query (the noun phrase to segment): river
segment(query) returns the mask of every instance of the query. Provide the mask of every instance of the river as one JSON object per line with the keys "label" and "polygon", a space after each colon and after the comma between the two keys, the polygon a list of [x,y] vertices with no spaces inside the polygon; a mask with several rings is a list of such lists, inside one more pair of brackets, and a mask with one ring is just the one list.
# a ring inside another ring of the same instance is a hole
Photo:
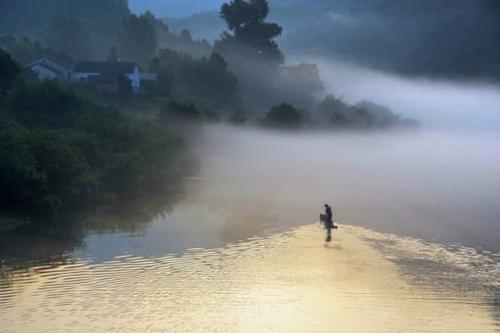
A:
{"label": "river", "polygon": [[[159,212],[139,207],[124,207],[118,214],[100,213],[75,232],[66,235],[37,237],[4,235],[0,253],[0,320],[2,332],[208,332],[497,332],[500,328],[500,198],[500,135],[492,131],[425,130],[359,133],[281,133],[216,126],[203,129],[196,150],[201,162],[200,173],[187,180],[185,195]],[[340,225],[331,244],[324,244],[324,232],[316,221],[324,202],[333,203],[335,220]]]}

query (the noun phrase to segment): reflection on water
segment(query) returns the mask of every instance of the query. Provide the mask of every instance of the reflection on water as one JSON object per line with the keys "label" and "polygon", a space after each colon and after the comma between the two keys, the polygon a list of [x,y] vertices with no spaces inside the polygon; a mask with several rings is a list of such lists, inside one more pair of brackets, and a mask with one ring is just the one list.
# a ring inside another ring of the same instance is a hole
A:
{"label": "reflection on water", "polygon": [[[237,331],[310,332],[335,331],[348,332],[494,332],[500,328],[500,257],[498,244],[500,207],[498,199],[500,155],[496,154],[500,141],[498,134],[462,136],[442,133],[304,134],[291,135],[228,129],[215,127],[206,130],[199,148],[202,161],[200,177],[189,180],[181,200],[151,200],[100,211],[54,235],[0,234],[0,320],[2,332],[130,331],[135,332]],[[336,221],[424,239],[384,234],[358,227],[343,226],[335,234],[333,247],[323,247],[324,232],[317,225],[302,226],[316,216],[324,201],[333,201]]]}
{"label": "reflection on water", "polygon": [[[0,316],[3,332],[84,331],[155,332],[221,331],[234,332],[328,332],[333,330],[343,332],[397,332],[408,331],[431,332],[495,332],[498,328],[498,298],[499,278],[499,257],[488,257],[464,248],[451,249],[415,240],[380,234],[355,227],[341,226],[332,246],[326,248],[319,242],[323,232],[316,224],[264,237],[256,237],[240,243],[211,249],[190,249],[182,255],[170,255],[155,257],[121,256],[102,262],[81,258],[59,266],[39,265],[26,272],[13,272],[10,282],[0,285]],[[474,262],[487,262],[482,271],[474,271]],[[406,259],[402,267],[397,261]],[[453,279],[462,281],[456,285]]]}

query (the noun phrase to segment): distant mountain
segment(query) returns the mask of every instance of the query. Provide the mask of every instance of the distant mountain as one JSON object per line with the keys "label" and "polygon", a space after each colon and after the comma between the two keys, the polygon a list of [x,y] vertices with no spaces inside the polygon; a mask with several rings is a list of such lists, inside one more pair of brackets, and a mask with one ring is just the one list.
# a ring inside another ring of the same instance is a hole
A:
{"label": "distant mountain", "polygon": [[123,17],[129,14],[129,10],[126,0],[45,0],[41,1],[27,0],[0,0],[0,35],[10,34],[25,35],[30,35],[39,33],[49,23],[53,20],[60,17],[76,17],[83,21],[104,27],[108,27],[121,21]]}
{"label": "distant mountain", "polygon": [[[372,67],[410,75],[472,78],[483,77],[500,81],[500,0],[494,0],[295,0],[270,0],[271,19],[284,26],[284,32],[279,42],[282,49],[287,53],[325,56],[339,58]],[[176,30],[187,28],[193,31],[193,35],[200,38],[214,39],[225,27],[216,9],[185,18],[168,19],[169,24]]]}

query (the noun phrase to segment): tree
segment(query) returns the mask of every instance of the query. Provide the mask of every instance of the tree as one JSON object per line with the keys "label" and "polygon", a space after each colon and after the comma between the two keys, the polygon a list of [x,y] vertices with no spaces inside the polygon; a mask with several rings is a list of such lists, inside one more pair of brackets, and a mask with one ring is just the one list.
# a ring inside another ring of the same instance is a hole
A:
{"label": "tree", "polygon": [[302,64],[291,66],[282,66],[280,69],[280,74],[277,81],[276,96],[280,99],[288,102],[299,107],[305,108],[307,109],[313,107],[317,103],[318,97],[324,95],[324,85],[320,77],[319,71],[317,65],[303,63]]}
{"label": "tree", "polygon": [[160,118],[167,119],[173,116],[185,120],[194,120],[192,121],[200,120],[203,116],[193,103],[187,104],[183,104],[173,101],[172,101],[163,106],[160,113]]}
{"label": "tree", "polygon": [[12,37],[5,41],[4,44],[5,50],[11,55],[13,59],[20,63],[26,63],[33,60],[36,57],[41,55],[42,51],[39,43],[34,45],[28,38],[24,37],[19,39]]}
{"label": "tree", "polygon": [[83,24],[79,19],[72,17],[60,17],[53,20],[49,26],[47,31],[45,34],[45,42],[47,46],[59,51],[61,51],[77,59],[86,60],[92,58],[93,53],[90,36]]}
{"label": "tree", "polygon": [[126,100],[130,99],[133,95],[133,90],[131,81],[125,75],[121,74],[119,74],[118,76],[117,74],[118,88],[118,96],[119,96],[121,100]]}
{"label": "tree", "polygon": [[111,46],[108,51],[108,55],[107,56],[106,61],[111,62],[118,62],[120,59],[119,53],[117,48],[113,46]]}
{"label": "tree", "polygon": [[264,22],[269,13],[269,9],[267,0],[232,0],[231,2],[223,5],[219,14],[223,18],[232,34],[226,32],[221,40],[216,43],[216,48],[220,50],[233,47],[245,46],[250,51],[249,55],[255,58],[260,59],[276,66],[284,62],[284,57],[274,39],[282,33],[282,27],[277,24]]}
{"label": "tree", "polygon": [[15,121],[29,128],[44,128],[59,129],[73,126],[76,122],[85,106],[81,98],[71,89],[62,87],[57,81],[51,81],[47,80],[42,82],[35,81],[21,82],[7,95],[5,105],[8,111],[7,114]]}
{"label": "tree", "polygon": [[168,67],[165,67],[165,68],[158,72],[157,79],[158,87],[158,91],[162,96],[169,97],[171,96],[172,89],[174,81],[174,74],[172,70]]}
{"label": "tree", "polygon": [[185,42],[191,42],[193,41],[192,36],[190,31],[186,29],[183,29],[180,34],[180,39]]}
{"label": "tree", "polygon": [[120,50],[122,55],[125,60],[138,62],[144,65],[148,64],[155,54],[157,50],[158,46],[157,38],[154,23],[151,18],[152,16],[149,12],[140,16],[132,14],[123,21],[121,34],[120,35]]}
{"label": "tree", "polygon": [[13,60],[9,54],[0,49],[0,97],[4,95],[9,88],[13,85],[17,77],[21,71],[21,69],[17,63]]}
{"label": "tree", "polygon": [[148,72],[157,73],[161,71],[161,62],[159,58],[160,57],[155,57],[150,61],[148,69],[150,71]]}
{"label": "tree", "polygon": [[266,113],[264,118],[261,121],[262,125],[269,127],[273,127],[287,129],[296,129],[300,127],[305,119],[306,113],[301,110],[296,108],[290,104],[282,103],[282,104],[274,106]]}
{"label": "tree", "polygon": [[363,101],[353,105],[346,102],[332,95],[327,95],[316,107],[316,116],[318,121],[324,126],[336,128],[385,128],[397,126],[414,127],[418,125],[414,120],[406,119],[395,113],[390,109],[384,106],[368,101]]}
{"label": "tree", "polygon": [[159,57],[150,64],[155,68],[162,68],[158,74],[158,85],[160,93],[165,96],[172,95],[173,98],[183,101],[193,101],[202,106],[220,111],[221,109],[228,110],[238,106],[240,102],[240,87],[238,79],[228,68],[228,64],[220,54],[216,53],[211,54],[210,57],[198,59],[193,57],[188,54],[167,49],[159,51]]}

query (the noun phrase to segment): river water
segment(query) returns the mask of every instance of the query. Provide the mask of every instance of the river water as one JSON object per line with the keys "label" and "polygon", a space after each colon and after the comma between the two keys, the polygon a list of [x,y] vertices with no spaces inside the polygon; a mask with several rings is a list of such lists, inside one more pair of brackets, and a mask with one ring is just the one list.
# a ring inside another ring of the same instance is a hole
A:
{"label": "river water", "polygon": [[[0,289],[0,332],[7,332],[303,332],[498,332],[500,328],[500,203],[497,194],[500,184],[500,135],[487,132],[438,132],[311,134],[273,133],[211,126],[201,133],[197,154],[201,160],[201,173],[187,180],[185,195],[159,212],[136,214],[148,210],[143,207],[123,207],[117,214],[99,213],[75,232],[57,236],[36,237],[2,235]],[[331,244],[324,244],[324,232],[316,221],[323,202],[333,202],[335,219],[340,225]]]}

